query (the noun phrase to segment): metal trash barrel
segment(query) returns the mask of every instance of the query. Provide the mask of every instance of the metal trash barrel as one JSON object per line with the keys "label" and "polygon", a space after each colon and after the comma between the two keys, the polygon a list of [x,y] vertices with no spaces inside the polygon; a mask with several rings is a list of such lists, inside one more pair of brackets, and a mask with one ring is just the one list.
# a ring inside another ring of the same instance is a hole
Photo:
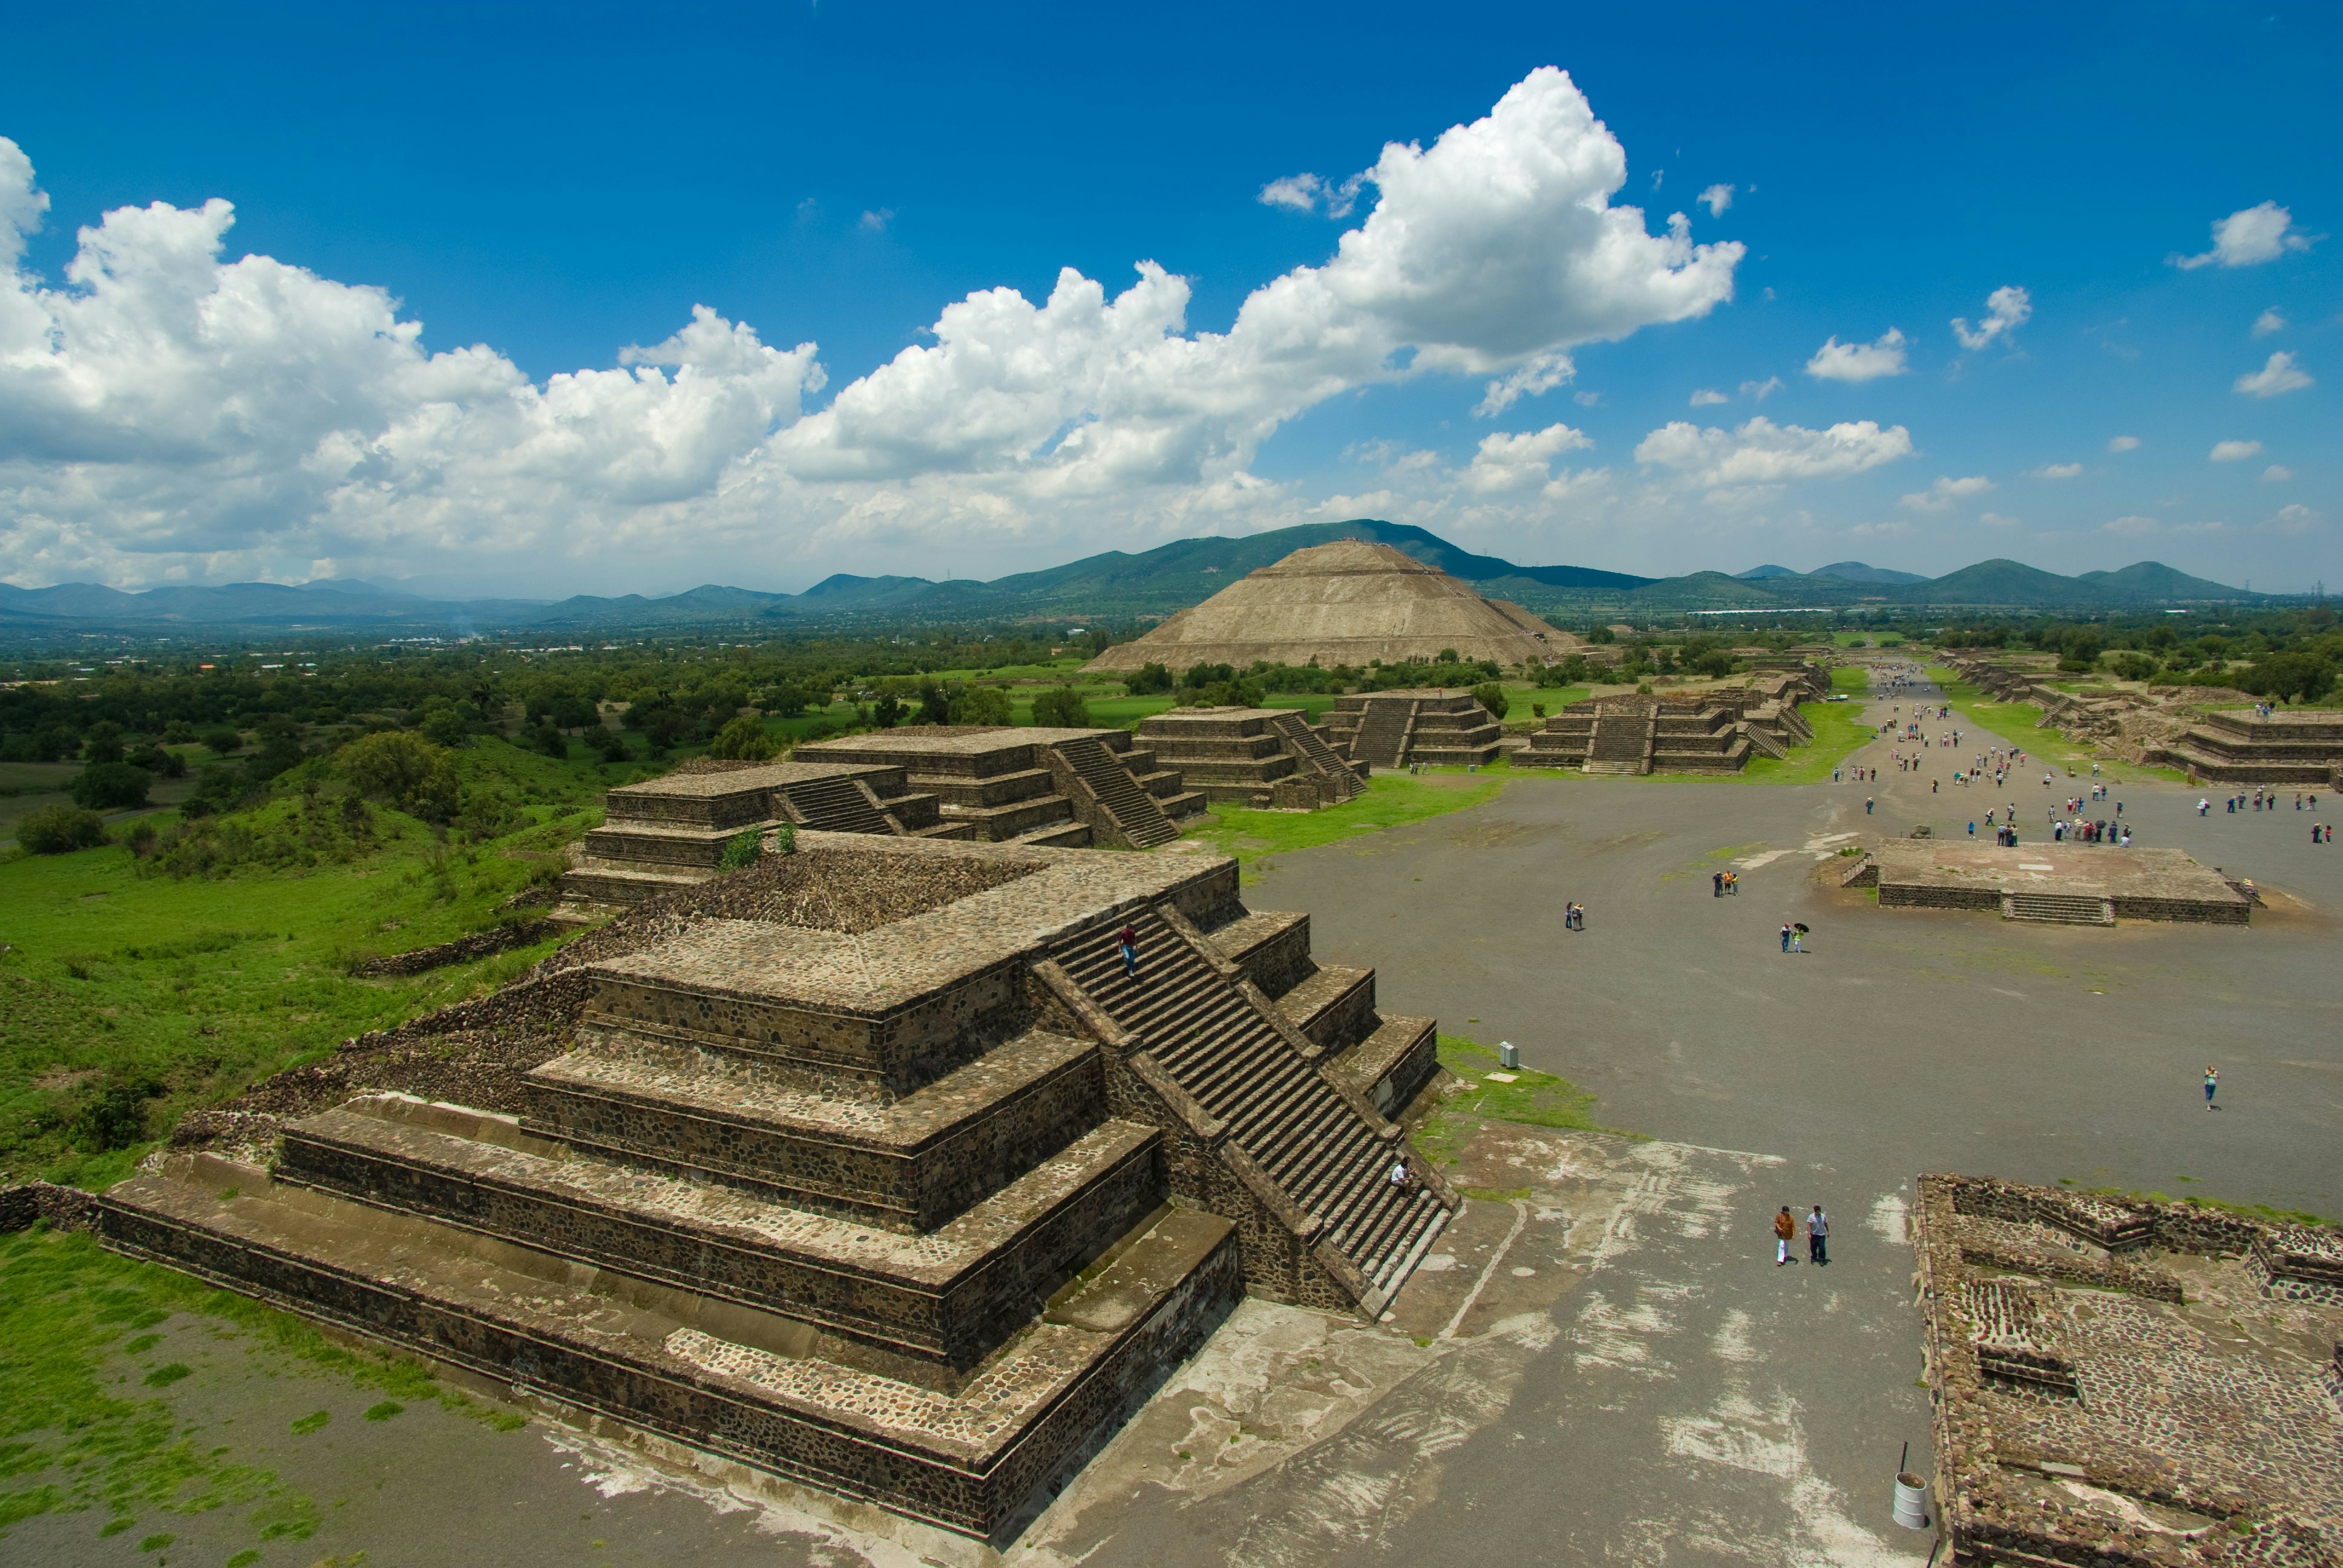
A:
{"label": "metal trash barrel", "polygon": [[1905,1471],[1896,1477],[1893,1510],[1893,1522],[1901,1526],[1916,1530],[1928,1528],[1926,1506],[1926,1483],[1919,1476]]}
{"label": "metal trash barrel", "polygon": [[1520,1066],[1518,1048],[1509,1041],[1500,1041],[1499,1057],[1502,1068],[1505,1070],[1516,1070]]}

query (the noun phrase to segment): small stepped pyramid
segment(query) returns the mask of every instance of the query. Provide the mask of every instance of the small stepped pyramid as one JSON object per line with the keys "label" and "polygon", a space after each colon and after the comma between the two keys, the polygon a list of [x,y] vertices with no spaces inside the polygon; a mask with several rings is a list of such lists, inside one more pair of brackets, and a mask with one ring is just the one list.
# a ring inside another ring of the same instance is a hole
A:
{"label": "small stepped pyramid", "polygon": [[[1063,1481],[1170,1366],[1192,1352],[1243,1293],[1379,1315],[1457,1205],[1435,1173],[1394,1185],[1395,1113],[1431,1073],[1433,1020],[1377,1018],[1371,971],[1312,962],[1306,917],[1245,910],[1232,859],[1091,852],[801,829],[794,849],[614,920],[589,960],[446,1013],[445,1030],[474,1028],[478,1007],[550,1053],[495,1103],[462,1106],[380,1091],[285,1117],[266,1162],[181,1149],[95,1200],[86,1221],[103,1243],[583,1412],[1001,1544],[1039,1493]],[[1140,976],[1122,976],[1114,937],[1126,920],[1141,927]]]}
{"label": "small stepped pyramid", "polygon": [[1294,751],[1306,761],[1339,800],[1352,799],[1365,792],[1365,781],[1332,750],[1298,711],[1281,709],[1271,721]]}
{"label": "small stepped pyramid", "polygon": [[831,777],[787,785],[779,791],[799,824],[819,830],[871,833],[900,833],[902,829],[881,809],[874,794],[858,779],[850,777]]}

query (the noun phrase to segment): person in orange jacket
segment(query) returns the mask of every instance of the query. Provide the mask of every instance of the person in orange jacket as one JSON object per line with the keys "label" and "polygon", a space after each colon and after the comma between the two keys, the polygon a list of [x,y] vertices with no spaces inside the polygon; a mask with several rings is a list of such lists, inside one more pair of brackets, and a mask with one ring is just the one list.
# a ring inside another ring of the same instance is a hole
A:
{"label": "person in orange jacket", "polygon": [[1795,1232],[1796,1223],[1789,1207],[1784,1204],[1774,1220],[1774,1230],[1777,1239],[1777,1267],[1789,1262],[1789,1245]]}

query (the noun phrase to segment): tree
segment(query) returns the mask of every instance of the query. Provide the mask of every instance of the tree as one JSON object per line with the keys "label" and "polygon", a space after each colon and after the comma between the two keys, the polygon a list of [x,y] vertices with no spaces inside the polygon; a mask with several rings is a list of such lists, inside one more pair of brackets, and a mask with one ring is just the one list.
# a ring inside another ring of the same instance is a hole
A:
{"label": "tree", "polygon": [[335,760],[338,769],[360,792],[427,820],[443,820],[456,810],[458,781],[449,752],[416,734],[404,731],[384,731],[364,737],[344,747]]}
{"label": "tree", "polygon": [[1086,704],[1079,692],[1070,684],[1061,684],[1044,690],[1035,697],[1032,708],[1034,724],[1040,726],[1073,729],[1091,728],[1091,720]]}
{"label": "tree", "polygon": [[628,754],[624,738],[617,731],[598,724],[587,729],[584,738],[588,749],[594,751],[605,764],[625,759]]}
{"label": "tree", "polygon": [[1173,678],[1166,666],[1159,662],[1150,662],[1124,678],[1125,691],[1131,695],[1151,695],[1167,693],[1172,689]]}
{"label": "tree", "polygon": [[96,811],[65,806],[55,806],[28,812],[17,822],[16,838],[19,844],[28,854],[53,855],[101,845],[107,841],[104,822]]}
{"label": "tree", "polygon": [[461,713],[451,703],[435,702],[427,707],[417,728],[419,734],[424,740],[436,748],[451,749],[462,746],[468,737],[468,726]]}
{"label": "tree", "polygon": [[1494,717],[1502,720],[1508,711],[1509,700],[1503,687],[1497,682],[1490,681],[1476,686],[1473,692],[1473,698]]}
{"label": "tree", "polygon": [[241,735],[233,729],[223,727],[206,730],[202,737],[202,743],[216,756],[226,758],[242,748],[243,742]]}
{"label": "tree", "polygon": [[97,810],[129,809],[145,806],[152,779],[145,770],[118,760],[90,763],[74,781],[70,793],[76,806]]}
{"label": "tree", "polygon": [[1008,690],[998,687],[953,684],[951,689],[949,722],[959,725],[1005,726],[1013,722],[1013,708]]}
{"label": "tree", "polygon": [[85,760],[93,765],[123,762],[125,755],[121,727],[110,721],[101,720],[91,725],[85,733],[82,752]]}
{"label": "tree", "polygon": [[744,760],[763,760],[772,757],[779,750],[779,742],[766,731],[759,719],[746,715],[733,718],[719,730],[709,748],[708,756],[717,759]]}
{"label": "tree", "polygon": [[1226,683],[1236,679],[1236,672],[1231,664],[1200,662],[1188,670],[1182,681],[1184,686],[1193,689],[1199,689],[1218,683]]}

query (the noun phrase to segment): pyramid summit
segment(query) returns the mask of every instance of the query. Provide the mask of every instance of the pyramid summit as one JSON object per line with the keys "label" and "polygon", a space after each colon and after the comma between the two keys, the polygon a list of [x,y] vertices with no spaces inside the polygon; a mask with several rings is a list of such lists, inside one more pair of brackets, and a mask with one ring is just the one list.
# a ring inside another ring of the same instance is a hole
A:
{"label": "pyramid summit", "polygon": [[1140,638],[1109,648],[1084,668],[1092,672],[1133,671],[1151,662],[1182,669],[1201,662],[1345,665],[1428,660],[1451,648],[1466,661],[1488,658],[1508,666],[1554,661],[1585,645],[1517,605],[1484,598],[1465,583],[1386,544],[1340,540],[1300,549],[1237,580],[1200,605],[1182,610]]}

